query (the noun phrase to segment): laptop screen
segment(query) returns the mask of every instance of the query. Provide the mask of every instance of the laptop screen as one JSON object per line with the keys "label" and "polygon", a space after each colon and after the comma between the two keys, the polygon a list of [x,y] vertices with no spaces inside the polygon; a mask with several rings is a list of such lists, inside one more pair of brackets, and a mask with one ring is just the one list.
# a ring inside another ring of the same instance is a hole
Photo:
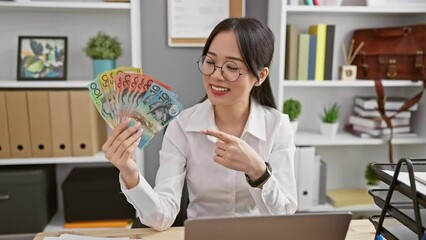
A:
{"label": "laptop screen", "polygon": [[327,240],[344,240],[352,217],[351,212],[333,212],[331,213],[315,213],[290,215],[268,216],[232,217],[215,218],[191,219],[186,221],[184,226],[185,232],[185,240],[239,240],[261,240],[265,239],[269,240],[304,239]]}

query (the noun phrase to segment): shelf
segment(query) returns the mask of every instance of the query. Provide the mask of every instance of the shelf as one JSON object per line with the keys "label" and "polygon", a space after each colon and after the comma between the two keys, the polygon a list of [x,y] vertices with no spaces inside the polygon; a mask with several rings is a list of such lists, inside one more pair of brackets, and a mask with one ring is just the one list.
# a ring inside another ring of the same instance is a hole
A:
{"label": "shelf", "polygon": [[[65,222],[64,217],[64,213],[61,209],[57,211],[57,212],[46,226],[43,231],[46,232],[57,232],[81,230],[93,230],[112,229],[110,228],[65,228],[63,227]],[[113,228],[116,229],[130,229],[131,226],[127,226],[129,227],[119,228]]]}
{"label": "shelf", "polygon": [[[336,136],[332,137],[324,136],[319,133],[315,132],[305,132],[301,131],[297,133],[295,139],[295,145],[300,146],[331,146],[354,145],[380,145],[388,143],[386,139],[376,138],[360,138],[349,133],[345,132],[339,132]],[[426,144],[426,137],[411,137],[409,138],[394,138],[392,143],[398,145],[421,144]]]}
{"label": "shelf", "polygon": [[[370,80],[343,81],[339,80],[325,81],[320,81],[298,80],[285,80],[279,82],[285,87],[374,87],[374,81]],[[384,87],[418,87],[423,86],[423,81],[394,80],[384,80],[382,82]]]}
{"label": "shelf", "polygon": [[0,2],[0,10],[5,10],[12,9],[16,10],[23,9],[21,10],[36,9],[49,9],[60,10],[58,9],[67,10],[73,10],[71,9],[80,10],[84,9],[91,10],[130,10],[130,3],[117,3],[95,2],[78,2],[54,1],[56,2],[50,1],[41,1],[19,2]]}
{"label": "shelf", "polygon": [[88,156],[76,157],[72,156],[68,157],[60,157],[38,158],[18,158],[0,159],[0,166],[3,165],[16,165],[39,164],[58,164],[81,163],[105,163],[109,162],[105,158],[103,153],[101,152],[93,156]]}
{"label": "shelf", "polygon": [[370,14],[401,14],[422,13],[426,13],[426,6],[421,6],[419,7],[415,6],[393,7],[378,7],[356,6],[288,6],[284,9],[286,9],[288,13],[293,13],[297,14],[298,13],[336,13],[340,14],[342,13],[351,14],[349,13],[358,14],[363,14],[361,13]]}
{"label": "shelf", "polygon": [[0,89],[19,89],[36,88],[40,89],[49,88],[74,89],[72,88],[82,88],[86,89],[88,84],[91,82],[89,81],[74,80],[60,81],[25,81],[5,80],[0,80]]}
{"label": "shelf", "polygon": [[380,212],[381,210],[379,207],[373,204],[363,205],[357,205],[345,207],[341,207],[337,208],[328,203],[327,204],[314,206],[310,209],[309,208],[308,212],[344,212],[348,211],[353,212],[367,212],[375,211]]}

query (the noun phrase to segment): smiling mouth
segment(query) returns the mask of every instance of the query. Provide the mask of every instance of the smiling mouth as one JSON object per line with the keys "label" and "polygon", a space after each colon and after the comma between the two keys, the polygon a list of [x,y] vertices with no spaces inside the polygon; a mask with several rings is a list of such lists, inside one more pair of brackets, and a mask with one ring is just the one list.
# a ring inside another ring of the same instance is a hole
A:
{"label": "smiling mouth", "polygon": [[210,85],[213,90],[219,92],[227,92],[231,90],[228,88],[221,87],[213,85]]}

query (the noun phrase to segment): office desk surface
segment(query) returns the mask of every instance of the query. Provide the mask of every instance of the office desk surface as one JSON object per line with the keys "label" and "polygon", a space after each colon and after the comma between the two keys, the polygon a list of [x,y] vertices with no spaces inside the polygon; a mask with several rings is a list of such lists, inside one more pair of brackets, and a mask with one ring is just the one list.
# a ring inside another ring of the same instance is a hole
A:
{"label": "office desk surface", "polygon": [[[132,239],[157,240],[184,240],[184,231],[183,227],[172,227],[166,231],[160,232],[153,230],[149,228],[131,229],[122,229],[100,230],[92,230],[71,232],[69,231],[66,233],[71,233],[81,235],[101,237],[128,237]],[[350,224],[346,238],[346,240],[367,240],[374,239],[375,230],[372,224],[366,219],[361,220],[352,220]],[[35,236],[34,240],[43,240],[44,237],[49,236],[59,236],[62,232],[42,232],[44,233],[39,233]]]}

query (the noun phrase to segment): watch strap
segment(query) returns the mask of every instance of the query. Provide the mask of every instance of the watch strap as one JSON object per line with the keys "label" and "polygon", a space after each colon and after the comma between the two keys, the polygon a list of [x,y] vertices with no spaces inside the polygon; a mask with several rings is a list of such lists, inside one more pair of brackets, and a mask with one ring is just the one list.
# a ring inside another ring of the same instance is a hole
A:
{"label": "watch strap", "polygon": [[246,174],[245,173],[246,180],[251,187],[257,187],[267,180],[270,177],[272,170],[268,162],[265,162],[266,168],[265,172],[257,179],[255,180],[250,180],[249,176]]}

